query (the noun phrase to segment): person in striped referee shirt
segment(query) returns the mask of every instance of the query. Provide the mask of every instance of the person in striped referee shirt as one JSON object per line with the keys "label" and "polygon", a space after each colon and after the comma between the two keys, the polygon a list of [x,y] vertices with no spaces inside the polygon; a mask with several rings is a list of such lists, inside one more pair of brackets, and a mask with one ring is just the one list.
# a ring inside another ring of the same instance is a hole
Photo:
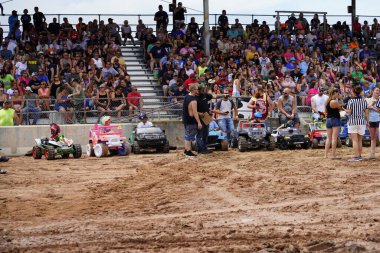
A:
{"label": "person in striped referee shirt", "polygon": [[354,158],[350,159],[350,161],[362,161],[363,159],[361,155],[362,153],[362,137],[365,133],[366,128],[369,123],[369,115],[368,104],[366,100],[361,96],[363,90],[360,85],[357,85],[352,88],[355,96],[348,101],[346,111],[349,115],[350,114],[348,122],[348,133],[350,134],[353,144]]}

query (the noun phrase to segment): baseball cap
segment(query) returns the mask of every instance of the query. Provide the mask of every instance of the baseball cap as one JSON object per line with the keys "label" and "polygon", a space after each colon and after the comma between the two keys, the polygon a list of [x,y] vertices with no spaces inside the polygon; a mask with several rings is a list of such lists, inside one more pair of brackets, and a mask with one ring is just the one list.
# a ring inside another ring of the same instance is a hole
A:
{"label": "baseball cap", "polygon": [[32,91],[31,86],[30,88],[29,86],[24,89],[27,91],[33,92]]}
{"label": "baseball cap", "polygon": [[209,79],[208,82],[210,84],[214,84],[216,81],[213,79]]}
{"label": "baseball cap", "polygon": [[191,78],[195,77],[195,75],[196,74],[192,73],[188,76]]}
{"label": "baseball cap", "polygon": [[295,61],[296,60],[295,57],[291,57],[290,60],[291,61]]}
{"label": "baseball cap", "polygon": [[31,76],[34,77],[32,76],[37,76],[37,73],[35,72],[33,72]]}

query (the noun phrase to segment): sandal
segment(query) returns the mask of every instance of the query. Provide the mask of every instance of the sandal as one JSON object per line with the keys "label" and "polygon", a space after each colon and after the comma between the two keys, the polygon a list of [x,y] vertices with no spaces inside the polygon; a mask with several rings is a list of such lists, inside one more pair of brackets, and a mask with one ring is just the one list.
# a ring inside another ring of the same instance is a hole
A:
{"label": "sandal", "polygon": [[7,172],[7,171],[0,169],[0,174],[6,174]]}

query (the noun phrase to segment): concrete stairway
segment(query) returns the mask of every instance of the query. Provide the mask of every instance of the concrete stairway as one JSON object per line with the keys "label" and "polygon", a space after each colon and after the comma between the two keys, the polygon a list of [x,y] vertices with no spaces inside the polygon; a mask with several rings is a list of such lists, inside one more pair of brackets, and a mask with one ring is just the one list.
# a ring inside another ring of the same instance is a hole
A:
{"label": "concrete stairway", "polygon": [[138,90],[141,94],[144,100],[144,109],[148,111],[158,111],[151,114],[156,116],[159,118],[177,118],[178,116],[168,113],[165,109],[161,110],[159,109],[163,106],[167,106],[167,102],[166,102],[161,98],[159,97],[163,95],[161,87],[145,63],[144,60],[143,50],[140,42],[136,41],[136,46],[134,46],[129,40],[126,45],[121,47],[122,54],[126,62],[128,74],[131,76],[131,81],[132,85],[137,86]]}

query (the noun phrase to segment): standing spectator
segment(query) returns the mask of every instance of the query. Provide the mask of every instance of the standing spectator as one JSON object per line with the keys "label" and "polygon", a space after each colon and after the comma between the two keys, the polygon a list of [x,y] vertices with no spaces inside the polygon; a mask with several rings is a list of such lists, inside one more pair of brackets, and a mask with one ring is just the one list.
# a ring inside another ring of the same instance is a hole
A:
{"label": "standing spectator", "polygon": [[19,124],[19,119],[14,109],[12,109],[12,105],[11,101],[7,100],[8,101],[4,101],[3,107],[4,108],[0,109],[0,126],[14,126],[15,122],[17,124]]}
{"label": "standing spectator", "polygon": [[9,16],[8,20],[9,28],[9,32],[10,34],[15,32],[16,24],[19,20],[18,18],[17,11],[15,10],[13,10],[11,16]]}
{"label": "standing spectator", "polygon": [[124,45],[125,47],[127,39],[127,38],[131,39],[132,42],[135,47],[136,45],[134,41],[134,39],[132,35],[132,31],[131,27],[128,23],[128,20],[125,20],[124,23],[121,28],[122,34],[122,38],[124,38],[123,46]]}
{"label": "standing spectator", "polygon": [[234,129],[234,125],[233,120],[238,120],[238,112],[237,107],[234,102],[230,99],[229,98],[229,91],[228,89],[224,89],[222,97],[223,98],[218,101],[217,102],[215,108],[215,113],[219,114],[218,115],[218,124],[229,144],[231,144],[231,134]]}
{"label": "standing spectator", "polygon": [[362,90],[361,86],[357,85],[353,88],[353,92],[355,96],[348,101],[347,106],[346,112],[350,115],[348,122],[348,133],[350,134],[353,145],[354,157],[350,161],[363,161],[362,154],[362,137],[365,133],[367,122],[369,122],[369,114],[368,105],[365,99],[361,96]]}
{"label": "standing spectator", "polygon": [[57,23],[57,18],[53,18],[53,22],[51,24],[50,22],[48,26],[48,30],[52,35],[53,33],[56,37],[59,33],[60,31],[60,25],[61,24]]}
{"label": "standing spectator", "polygon": [[188,31],[189,29],[191,34],[195,34],[197,36],[201,35],[200,32],[198,23],[195,22],[195,18],[193,17],[191,17],[191,20],[187,27],[188,27]]}
{"label": "standing spectator", "polygon": [[187,13],[187,12],[186,8],[182,6],[182,2],[178,2],[178,3],[177,7],[173,10],[173,20],[174,18],[175,27],[179,28],[180,27],[184,24],[185,18],[185,13]]}
{"label": "standing spectator", "polygon": [[375,155],[376,145],[379,140],[379,133],[378,129],[379,129],[380,116],[380,112],[379,108],[376,107],[376,102],[380,100],[379,99],[380,89],[376,87],[372,91],[372,97],[368,99],[367,100],[369,112],[369,127],[371,138],[371,152],[369,158],[370,159],[374,160],[375,159]]}
{"label": "standing spectator", "polygon": [[201,120],[200,120],[197,109],[197,98],[199,90],[198,88],[198,84],[192,84],[189,89],[190,89],[190,93],[185,96],[183,104],[182,113],[183,113],[182,118],[184,126],[184,145],[185,149],[184,154],[186,157],[193,158],[197,156],[191,151],[191,142],[196,141],[197,130],[201,130],[202,128]]}
{"label": "standing spectator", "polygon": [[33,118],[33,120],[32,125],[36,125],[41,113],[40,104],[40,102],[37,94],[32,92],[32,88],[30,87],[26,87],[25,90],[26,91],[25,98],[25,107],[22,109],[23,119],[25,119],[28,126],[30,123],[28,119]]}
{"label": "standing spectator", "polygon": [[[212,97],[213,96],[206,91],[208,90],[206,86],[202,84],[198,85],[199,94],[197,97],[197,110],[200,118],[210,117],[209,113],[209,101],[211,101]],[[209,127],[202,120],[202,129],[198,130],[196,138],[197,152],[203,154],[208,154],[213,152],[207,148],[208,141]]]}
{"label": "standing spectator", "polygon": [[218,23],[220,27],[225,27],[227,25],[228,27],[228,17],[226,15],[226,10],[222,10],[222,14],[218,17]]}
{"label": "standing spectator", "polygon": [[46,23],[46,19],[43,13],[39,11],[39,9],[40,8],[36,7],[34,8],[35,12],[33,15],[33,21],[35,29],[39,32],[41,31],[43,27],[42,26],[45,21]]}
{"label": "standing spectator", "polygon": [[155,13],[154,20],[155,22],[156,20],[156,34],[158,34],[160,30],[165,31],[167,31],[167,26],[169,22],[169,20],[167,12],[163,11],[163,6],[161,5],[158,6],[159,11]]}
{"label": "standing spectator", "polygon": [[295,112],[297,111],[296,100],[291,94],[291,90],[289,88],[285,88],[283,92],[283,94],[278,100],[278,108],[280,113],[279,117],[280,121],[280,124],[284,124],[288,122],[289,121],[293,121],[294,125],[294,127],[298,128],[300,124],[300,120],[298,114]]}
{"label": "standing spectator", "polygon": [[328,158],[329,149],[331,144],[332,154],[332,159],[339,159],[336,155],[336,151],[337,141],[341,141],[340,140],[338,136],[340,127],[340,110],[342,109],[340,105],[337,100],[339,96],[339,90],[334,88],[330,90],[328,98],[325,104],[325,110],[327,114],[326,129],[327,127],[327,139],[325,145],[325,158]]}
{"label": "standing spectator", "polygon": [[128,106],[129,113],[130,117],[133,113],[137,114],[139,110],[140,110],[143,108],[144,102],[141,95],[137,90],[137,88],[136,86],[132,86],[131,92],[127,94]]}

